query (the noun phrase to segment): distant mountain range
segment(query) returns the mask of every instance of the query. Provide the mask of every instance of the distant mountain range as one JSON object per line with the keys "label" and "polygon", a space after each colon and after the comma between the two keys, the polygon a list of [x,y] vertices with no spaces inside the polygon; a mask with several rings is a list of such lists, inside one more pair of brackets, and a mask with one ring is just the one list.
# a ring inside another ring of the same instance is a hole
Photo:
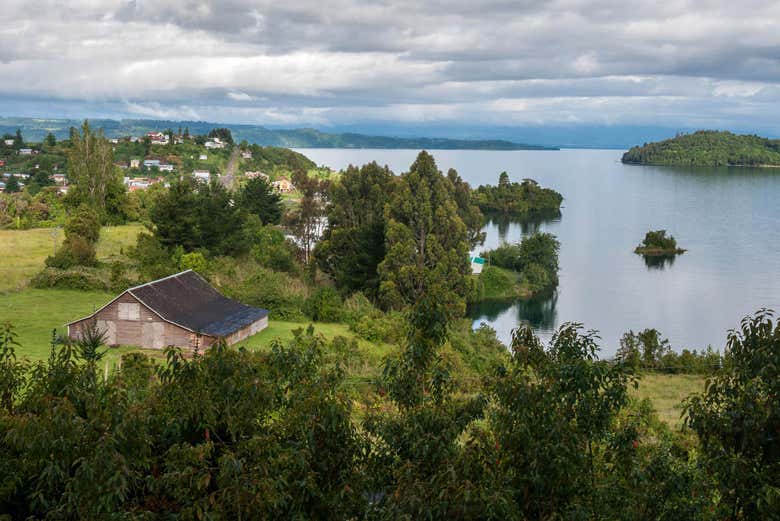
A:
{"label": "distant mountain range", "polygon": [[[328,133],[309,128],[295,129],[272,129],[262,126],[239,124],[224,124],[194,121],[147,120],[138,119],[91,119],[90,124],[95,128],[102,128],[107,137],[136,136],[152,131],[188,129],[189,133],[195,135],[206,134],[215,127],[229,127],[235,141],[245,141],[264,146],[276,146],[292,148],[359,148],[404,149],[522,150],[557,150],[557,147],[523,144],[501,139],[491,139],[487,140],[446,138],[378,136],[350,132],[342,133]],[[26,140],[41,141],[50,131],[58,138],[68,138],[70,127],[79,127],[82,122],[78,120],[65,119],[18,118],[6,117],[0,119],[0,134],[13,134],[20,128]]]}

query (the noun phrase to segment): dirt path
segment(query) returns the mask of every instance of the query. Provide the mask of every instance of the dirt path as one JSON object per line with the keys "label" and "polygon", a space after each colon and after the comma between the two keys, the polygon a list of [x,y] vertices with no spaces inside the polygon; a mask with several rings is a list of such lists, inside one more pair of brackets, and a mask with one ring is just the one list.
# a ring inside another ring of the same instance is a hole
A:
{"label": "dirt path", "polygon": [[239,160],[239,146],[234,146],[230,157],[227,165],[225,173],[220,177],[220,181],[225,188],[229,190],[232,188],[236,170],[238,166]]}

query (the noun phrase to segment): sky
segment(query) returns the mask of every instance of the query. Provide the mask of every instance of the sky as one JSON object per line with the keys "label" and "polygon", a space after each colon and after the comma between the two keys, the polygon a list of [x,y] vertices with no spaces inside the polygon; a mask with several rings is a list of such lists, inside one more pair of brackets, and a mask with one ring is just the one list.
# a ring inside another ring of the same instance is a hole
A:
{"label": "sky", "polygon": [[2,0],[0,31],[0,116],[95,117],[199,120],[287,127],[347,128],[465,128],[640,125],[687,128],[730,128],[780,137],[780,8],[775,0],[708,1],[484,0],[369,2],[365,0],[310,1],[193,0]]}

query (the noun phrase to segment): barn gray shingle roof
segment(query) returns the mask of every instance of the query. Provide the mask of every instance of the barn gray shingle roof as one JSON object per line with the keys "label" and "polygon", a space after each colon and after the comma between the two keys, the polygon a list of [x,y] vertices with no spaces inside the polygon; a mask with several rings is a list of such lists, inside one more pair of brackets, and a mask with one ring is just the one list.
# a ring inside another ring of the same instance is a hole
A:
{"label": "barn gray shingle roof", "polygon": [[179,325],[196,332],[217,337],[227,336],[267,316],[268,310],[251,307],[224,296],[215,289],[204,279],[192,270],[184,272],[131,288],[127,291],[165,320]]}

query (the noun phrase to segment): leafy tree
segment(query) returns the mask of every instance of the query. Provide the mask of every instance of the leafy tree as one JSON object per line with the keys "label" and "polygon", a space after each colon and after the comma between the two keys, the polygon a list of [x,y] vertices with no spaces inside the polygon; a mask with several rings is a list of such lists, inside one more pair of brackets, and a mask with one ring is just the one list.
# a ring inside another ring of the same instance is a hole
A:
{"label": "leafy tree", "polygon": [[18,179],[15,175],[11,175],[7,180],[5,184],[5,191],[8,193],[18,193],[21,189]]}
{"label": "leafy tree", "polygon": [[483,215],[476,203],[472,190],[469,184],[462,180],[455,169],[448,169],[447,178],[452,185],[453,195],[455,201],[458,208],[458,213],[468,230],[469,242],[470,246],[474,247],[484,241],[485,234],[480,231],[483,225]]}
{"label": "leafy tree", "polygon": [[218,138],[222,141],[227,143],[231,145],[234,143],[233,139],[232,134],[229,128],[213,128],[208,134],[208,138]]}
{"label": "leafy tree", "polygon": [[53,133],[49,132],[46,136],[44,142],[46,146],[50,148],[54,148],[55,147],[57,143],[55,135]]}
{"label": "leafy tree", "polygon": [[310,177],[303,171],[294,173],[293,178],[296,187],[303,194],[296,209],[286,215],[285,224],[290,228],[298,243],[303,253],[304,264],[309,265],[313,248],[322,236],[324,230],[325,216],[325,199],[327,183]]}
{"label": "leafy tree", "polygon": [[375,298],[379,287],[378,265],[385,258],[385,206],[390,199],[394,182],[392,172],[386,167],[381,167],[374,162],[359,168],[350,165],[339,179],[330,185],[328,192],[327,227],[315,250],[315,256],[321,269],[333,278],[337,286],[344,294],[361,291]]}
{"label": "leafy tree", "polygon": [[239,207],[246,213],[258,216],[262,224],[279,224],[282,213],[282,208],[281,197],[265,179],[259,178],[255,178],[247,181],[244,185],[238,192],[236,196],[236,201]]}
{"label": "leafy tree", "polygon": [[707,382],[705,391],[690,398],[685,405],[686,423],[700,438],[704,455],[704,465],[716,477],[721,498],[718,506],[720,519],[770,519],[780,511],[780,446],[777,441],[780,426],[780,323],[775,323],[772,311],[762,310],[742,320],[740,329],[729,332],[723,369]]}
{"label": "leafy tree", "polygon": [[424,296],[435,294],[437,310],[452,318],[462,316],[465,309],[465,298],[471,287],[468,257],[468,230],[458,214],[458,209],[452,194],[452,185],[439,171],[432,156],[423,150],[411,166],[409,172],[401,176],[390,203],[386,208],[386,256],[379,266],[381,299],[387,308],[401,308],[421,300]]}
{"label": "leafy tree", "polygon": [[24,147],[24,140],[22,134],[21,129],[17,129],[16,131],[15,138],[14,147],[18,149]]}
{"label": "leafy tree", "polygon": [[112,148],[101,132],[94,133],[86,120],[80,133],[76,132],[72,137],[68,157],[68,175],[72,185],[66,196],[66,202],[72,209],[84,204],[95,210],[101,222],[122,222],[126,217],[124,212],[127,199],[125,188],[114,164]]}
{"label": "leafy tree", "polygon": [[161,245],[172,252],[174,247],[181,246],[186,254],[198,250],[205,250],[214,255],[231,255],[246,251],[247,247],[243,226],[244,222],[241,209],[233,205],[229,193],[218,181],[214,180],[207,184],[199,184],[191,178],[172,182],[170,189],[159,196],[150,212],[150,229]]}
{"label": "leafy tree", "polygon": [[97,265],[96,248],[100,233],[100,223],[93,209],[86,205],[81,205],[69,216],[64,227],[65,238],[61,247],[55,255],[46,259],[46,266],[65,269],[75,266],[93,266]]}

